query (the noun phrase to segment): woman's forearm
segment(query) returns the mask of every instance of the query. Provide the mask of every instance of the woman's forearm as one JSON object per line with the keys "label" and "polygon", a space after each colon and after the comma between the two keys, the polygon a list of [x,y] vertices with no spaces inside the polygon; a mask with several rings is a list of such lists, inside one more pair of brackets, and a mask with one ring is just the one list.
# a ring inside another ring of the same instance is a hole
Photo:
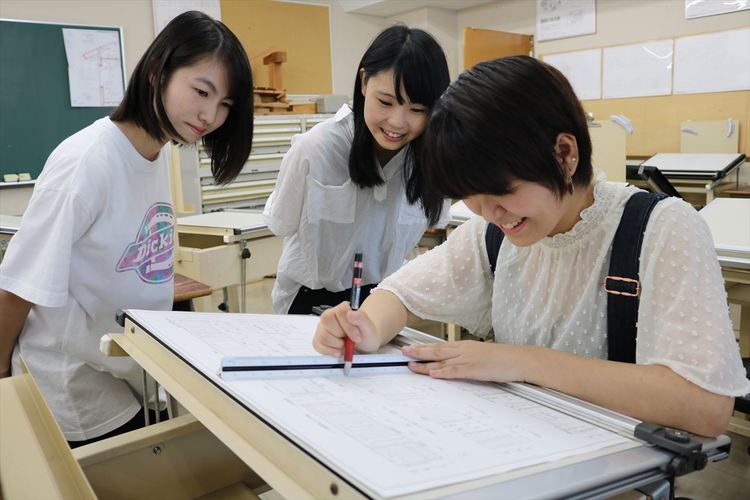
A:
{"label": "woman's forearm", "polygon": [[373,323],[379,340],[379,344],[376,348],[387,343],[392,339],[409,323],[419,319],[411,313],[395,295],[382,289],[370,294],[361,307],[360,310],[366,313]]}
{"label": "woman's forearm", "polygon": [[714,436],[724,432],[732,411],[733,398],[712,393],[690,382],[667,367],[660,365],[642,365],[607,361],[576,356],[546,348],[528,346],[529,352],[523,378],[528,382],[554,389],[641,420],[682,429],[705,436]]}

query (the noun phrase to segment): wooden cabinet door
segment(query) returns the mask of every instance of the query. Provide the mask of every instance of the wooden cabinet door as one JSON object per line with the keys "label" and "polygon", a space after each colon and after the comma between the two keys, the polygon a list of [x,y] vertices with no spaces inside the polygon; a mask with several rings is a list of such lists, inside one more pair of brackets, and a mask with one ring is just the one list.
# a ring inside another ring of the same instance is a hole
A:
{"label": "wooden cabinet door", "polygon": [[513,55],[532,55],[533,47],[533,35],[519,34],[466,27],[464,31],[464,70],[468,69],[480,62]]}

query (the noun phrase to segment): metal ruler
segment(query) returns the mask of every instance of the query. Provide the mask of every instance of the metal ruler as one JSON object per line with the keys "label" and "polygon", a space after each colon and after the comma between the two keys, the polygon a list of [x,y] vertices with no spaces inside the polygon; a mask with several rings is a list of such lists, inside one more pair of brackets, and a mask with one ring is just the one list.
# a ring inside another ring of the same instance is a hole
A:
{"label": "metal ruler", "polygon": [[[340,358],[325,356],[279,356],[243,357],[223,357],[221,365],[220,376],[225,380],[236,380],[322,376],[343,375],[344,361]],[[416,360],[400,354],[363,354],[354,355],[350,375],[355,376],[370,375],[388,373],[401,373],[408,372],[408,362]]]}

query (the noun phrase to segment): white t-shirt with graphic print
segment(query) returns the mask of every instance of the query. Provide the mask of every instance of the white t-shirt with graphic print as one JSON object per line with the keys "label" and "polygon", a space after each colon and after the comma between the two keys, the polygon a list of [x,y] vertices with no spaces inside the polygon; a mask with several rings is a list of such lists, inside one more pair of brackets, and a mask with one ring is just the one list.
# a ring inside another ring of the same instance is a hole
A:
{"label": "white t-shirt with graphic print", "polygon": [[169,145],[165,147],[154,162],[144,159],[110,118],[103,118],[65,140],[51,154],[37,182],[19,230],[11,240],[0,269],[0,287],[34,304],[13,353],[12,373],[20,373],[19,355],[24,359],[68,440],[85,440],[100,436],[126,423],[138,412],[140,405],[132,389],[140,389],[140,370],[130,358],[106,357],[98,350],[101,335],[122,330],[115,320],[116,310],[127,308],[170,310],[173,296],[173,247],[174,217],[168,178]]}

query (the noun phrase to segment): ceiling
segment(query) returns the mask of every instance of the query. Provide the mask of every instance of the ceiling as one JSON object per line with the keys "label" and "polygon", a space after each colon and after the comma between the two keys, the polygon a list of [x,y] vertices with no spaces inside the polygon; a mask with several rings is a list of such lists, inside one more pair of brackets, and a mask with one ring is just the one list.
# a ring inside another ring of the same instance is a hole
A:
{"label": "ceiling", "polygon": [[481,5],[490,3],[494,0],[337,0],[345,12],[353,13],[373,15],[384,17],[388,17],[425,7],[438,8],[456,11]]}

